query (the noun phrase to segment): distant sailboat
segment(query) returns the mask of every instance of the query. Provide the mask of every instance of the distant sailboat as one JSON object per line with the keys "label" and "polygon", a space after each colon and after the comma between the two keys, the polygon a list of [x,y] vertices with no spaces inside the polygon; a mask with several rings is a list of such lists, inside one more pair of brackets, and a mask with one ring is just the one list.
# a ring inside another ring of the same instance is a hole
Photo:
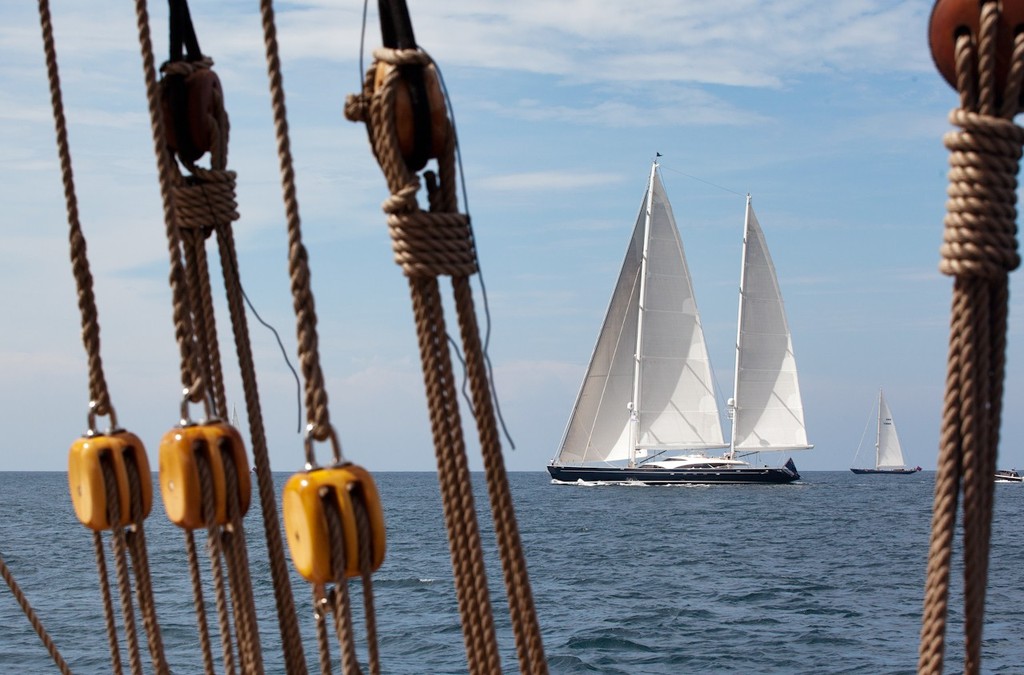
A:
{"label": "distant sailboat", "polygon": [[[875,463],[874,468],[850,468],[854,474],[893,474],[902,475],[911,474],[921,471],[921,467],[910,468],[906,466],[901,446],[891,411],[880,388],[878,397],[877,412],[873,409],[868,421],[869,426],[872,419],[876,419]],[[861,448],[859,447],[854,459],[855,464]],[[864,437],[862,435],[861,446]]]}
{"label": "distant sailboat", "polygon": [[[791,458],[781,467],[755,466],[737,457],[759,452],[808,449],[801,400],[790,336],[773,265],[760,227],[747,198],[740,299],[735,396],[730,401],[733,423],[731,443],[725,443],[707,348],[679,232],[655,163],[602,329],[557,454],[547,468],[553,480],[561,482],[640,482],[648,484],[706,483],[786,483],[800,479]],[[706,451],[729,448],[720,456],[709,456]]]}

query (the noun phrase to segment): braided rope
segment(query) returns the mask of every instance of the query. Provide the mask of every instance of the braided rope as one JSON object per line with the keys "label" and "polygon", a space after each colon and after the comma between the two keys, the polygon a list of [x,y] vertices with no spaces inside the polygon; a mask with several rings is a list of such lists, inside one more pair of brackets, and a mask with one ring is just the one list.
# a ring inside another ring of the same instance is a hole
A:
{"label": "braided rope", "polygon": [[277,44],[272,0],[261,0],[260,4],[273,113],[287,224],[289,249],[289,269],[294,308],[296,315],[299,359],[305,385],[305,403],[310,434],[317,441],[326,441],[331,434],[327,395],[319,358],[315,304],[310,282],[311,275],[308,263],[308,254],[301,240],[301,223],[296,192],[294,168],[291,153],[282,76]]}
{"label": "braided rope", "polygon": [[181,366],[181,382],[192,403],[201,402],[205,395],[204,382],[195,351],[192,347],[194,332],[191,322],[186,286],[185,272],[181,260],[177,210],[174,203],[174,187],[180,183],[181,177],[166,145],[166,136],[160,108],[160,87],[156,76],[146,0],[136,0],[137,25],[154,149],[158,167],[160,191],[162,200],[170,266],[169,281],[172,293],[172,313],[176,340],[179,346]]}
{"label": "braided rope", "polygon": [[358,532],[360,573],[363,589],[364,610],[367,634],[368,658],[371,675],[380,675],[381,671],[377,637],[376,618],[371,568],[372,530],[362,493],[353,496],[352,504]]}
{"label": "braided rope", "polygon": [[108,572],[106,564],[102,534],[95,530],[92,535],[94,555],[96,562],[102,601],[104,612],[105,626],[111,659],[111,668],[114,675],[119,675],[123,673],[118,636]]}
{"label": "braided rope", "polygon": [[[429,56],[419,50],[375,49],[375,62],[367,73],[361,94],[347,97],[345,112],[348,119],[367,123],[372,149],[385,175],[392,196],[383,203],[397,263],[409,278],[426,384],[450,545],[470,672],[493,672],[497,669],[493,625],[482,562],[465,453],[445,335],[444,319],[436,282],[437,275],[451,275],[483,457],[520,669],[522,673],[548,672],[500,446],[492,398],[468,277],[477,272],[476,251],[468,218],[457,212],[454,133],[447,133],[446,148],[437,159],[439,176],[426,172],[430,213],[420,212],[416,199],[420,181],[406,166],[400,152],[395,118],[395,96],[401,81],[398,65],[417,65],[433,69]],[[377,67],[387,63],[381,83],[376,83]]]}
{"label": "braided rope", "polygon": [[[141,675],[143,671],[133,608],[130,574],[127,558],[127,549],[124,529],[121,525],[120,500],[116,498],[107,499],[108,521],[115,524],[111,531],[111,535],[119,597],[125,635],[128,645],[129,665],[133,675]],[[108,461],[100,460],[106,495],[119,495],[117,483],[113,470]]]}
{"label": "braided rope", "polygon": [[57,145],[60,161],[69,227],[70,256],[78,294],[78,304],[82,319],[82,338],[88,358],[90,399],[95,413],[101,415],[110,415],[111,404],[103,369],[100,348],[100,331],[93,287],[93,281],[86,252],[86,241],[81,229],[72,169],[53,32],[48,0],[39,0],[40,17],[54,119]]}
{"label": "braided rope", "polygon": [[1024,72],[1024,38],[1016,35],[1010,73],[1000,104],[995,78],[996,42],[1000,12],[999,3],[989,0],[981,3],[980,34],[976,41],[969,33],[958,37],[955,46],[957,84],[962,106],[950,114],[950,121],[963,130],[946,134],[944,142],[951,153],[947,210],[940,271],[955,277],[946,388],[937,471],[918,667],[919,673],[942,673],[951,560],[959,489],[962,483],[964,511],[964,672],[972,675],[981,671],[981,649],[994,491],[993,480],[1001,417],[1008,296],[1008,273],[1021,264],[1016,241],[1016,180],[1024,131],[1011,121],[1017,110]]}
{"label": "braided rope", "polygon": [[[394,116],[394,98],[399,79],[395,66],[385,74],[381,87],[372,91],[376,64],[368,71],[361,96],[348,98],[346,114],[351,120],[367,122],[373,151],[384,173],[392,196],[384,203],[398,263],[408,277],[430,415],[451,558],[469,673],[501,671],[479,532],[447,343],[443,310],[435,273],[471,271],[460,269],[433,268],[436,259],[410,263],[401,254],[419,249],[395,237],[420,224],[430,228],[433,214],[421,213],[415,198],[420,186],[419,179],[407,169],[399,151]],[[374,52],[375,58],[392,66],[418,62],[422,65],[425,53],[415,50],[380,50]]]}
{"label": "braided rope", "polygon": [[333,614],[336,634],[341,651],[342,672],[346,675],[361,675],[361,670],[357,656],[347,579],[345,578],[346,556],[343,525],[337,507],[337,499],[332,490],[322,489],[320,495],[321,509],[325,517],[330,546],[331,566],[336,578],[333,586],[327,594],[327,601],[326,605]]}
{"label": "braided rope", "polygon": [[26,597],[10,571],[2,556],[0,556],[0,574],[7,584],[26,617],[44,645],[60,671],[65,675],[70,675],[71,671],[68,665],[62,656]]}
{"label": "braided rope", "polygon": [[253,358],[239,278],[239,270],[232,229],[228,221],[218,221],[217,232],[228,306],[234,331],[236,351],[239,362],[249,424],[255,473],[258,487],[279,627],[286,664],[286,672],[292,675],[305,675],[306,665],[288,573],[276,504],[276,499],[257,385]]}
{"label": "braided rope", "polygon": [[256,612],[254,603],[244,527],[242,523],[238,474],[231,448],[211,448],[211,452],[220,453],[224,470],[226,493],[228,497],[226,506],[228,523],[222,530],[231,582],[232,599],[240,645],[239,649],[243,672],[263,672],[262,652],[258,633]]}
{"label": "braided rope", "polygon": [[331,675],[332,671],[331,664],[329,635],[326,622],[326,617],[330,610],[327,599],[324,584],[312,584],[312,594],[314,610],[314,617],[320,669],[321,675]]}
{"label": "braided rope", "polygon": [[184,530],[187,557],[193,596],[194,614],[195,612],[200,647],[206,675],[215,675],[215,670],[209,633],[209,629],[206,614],[198,556],[193,530]]}
{"label": "braided rope", "polygon": [[[130,495],[131,515],[132,527],[127,530],[126,538],[136,579],[136,593],[155,673],[162,675],[169,673],[153,595],[144,528],[144,512],[141,488],[141,478],[134,456],[128,455],[125,459]],[[146,480],[152,480],[147,475]]]}
{"label": "braided rope", "polygon": [[227,593],[221,561],[223,556],[220,529],[215,523],[215,496],[209,460],[206,454],[198,451],[195,455],[197,472],[200,479],[203,520],[207,523],[207,550],[210,562],[214,588],[215,604],[217,612],[224,667],[225,673],[235,673],[235,663]]}

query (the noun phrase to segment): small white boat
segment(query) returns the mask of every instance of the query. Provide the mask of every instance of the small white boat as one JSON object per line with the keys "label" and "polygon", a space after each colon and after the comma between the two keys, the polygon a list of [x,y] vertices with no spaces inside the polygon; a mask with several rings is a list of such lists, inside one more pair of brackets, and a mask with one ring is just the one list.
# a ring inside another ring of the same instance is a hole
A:
{"label": "small white boat", "polygon": [[1014,469],[1009,470],[997,470],[995,473],[995,482],[1000,483],[1024,483],[1024,477]]}

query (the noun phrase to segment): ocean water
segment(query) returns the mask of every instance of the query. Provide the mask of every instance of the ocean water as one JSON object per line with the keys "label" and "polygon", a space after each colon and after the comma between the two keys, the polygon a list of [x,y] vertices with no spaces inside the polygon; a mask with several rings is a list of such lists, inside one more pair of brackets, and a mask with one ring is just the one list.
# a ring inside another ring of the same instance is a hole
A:
{"label": "ocean water", "polygon": [[[934,475],[927,471],[913,476],[855,476],[848,472],[808,472],[800,483],[781,486],[637,487],[552,485],[544,472],[509,474],[551,673],[915,673]],[[385,673],[463,673],[466,666],[436,477],[431,473],[386,473],[375,476],[384,504],[388,538],[387,560],[374,579],[382,667]],[[110,673],[90,534],[75,521],[63,473],[0,473],[0,552],[75,673]],[[998,484],[996,494],[983,656],[984,673],[1024,673],[1024,542],[1021,535],[1024,485]],[[182,535],[165,520],[159,503],[145,526],[167,661],[175,673],[202,672]],[[5,586],[0,586],[0,673],[58,672]],[[266,672],[284,672],[257,501],[246,520]],[[475,476],[505,673],[518,671],[493,539],[482,476]],[[945,671],[962,670],[960,555],[956,555]],[[292,582],[311,672],[318,672],[308,585],[293,573]],[[357,635],[364,635],[358,590],[353,593]]]}

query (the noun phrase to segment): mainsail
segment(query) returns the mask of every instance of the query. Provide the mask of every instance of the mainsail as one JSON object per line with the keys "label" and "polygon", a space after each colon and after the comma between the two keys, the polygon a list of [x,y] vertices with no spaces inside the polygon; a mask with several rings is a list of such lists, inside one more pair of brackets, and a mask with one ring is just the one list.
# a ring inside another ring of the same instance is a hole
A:
{"label": "mainsail", "polygon": [[903,468],[905,464],[901,446],[891,412],[882,392],[880,390],[879,394],[876,454],[876,468]]}
{"label": "mainsail", "polygon": [[803,409],[791,337],[774,266],[761,229],[747,196],[743,257],[741,274],[734,398],[731,402],[733,418],[731,452],[742,451],[751,452],[808,449]]}
{"label": "mainsail", "polygon": [[647,451],[718,448],[725,447],[708,353],[681,240],[674,216],[655,163],[598,340],[563,439],[557,461],[570,464],[631,460]]}

